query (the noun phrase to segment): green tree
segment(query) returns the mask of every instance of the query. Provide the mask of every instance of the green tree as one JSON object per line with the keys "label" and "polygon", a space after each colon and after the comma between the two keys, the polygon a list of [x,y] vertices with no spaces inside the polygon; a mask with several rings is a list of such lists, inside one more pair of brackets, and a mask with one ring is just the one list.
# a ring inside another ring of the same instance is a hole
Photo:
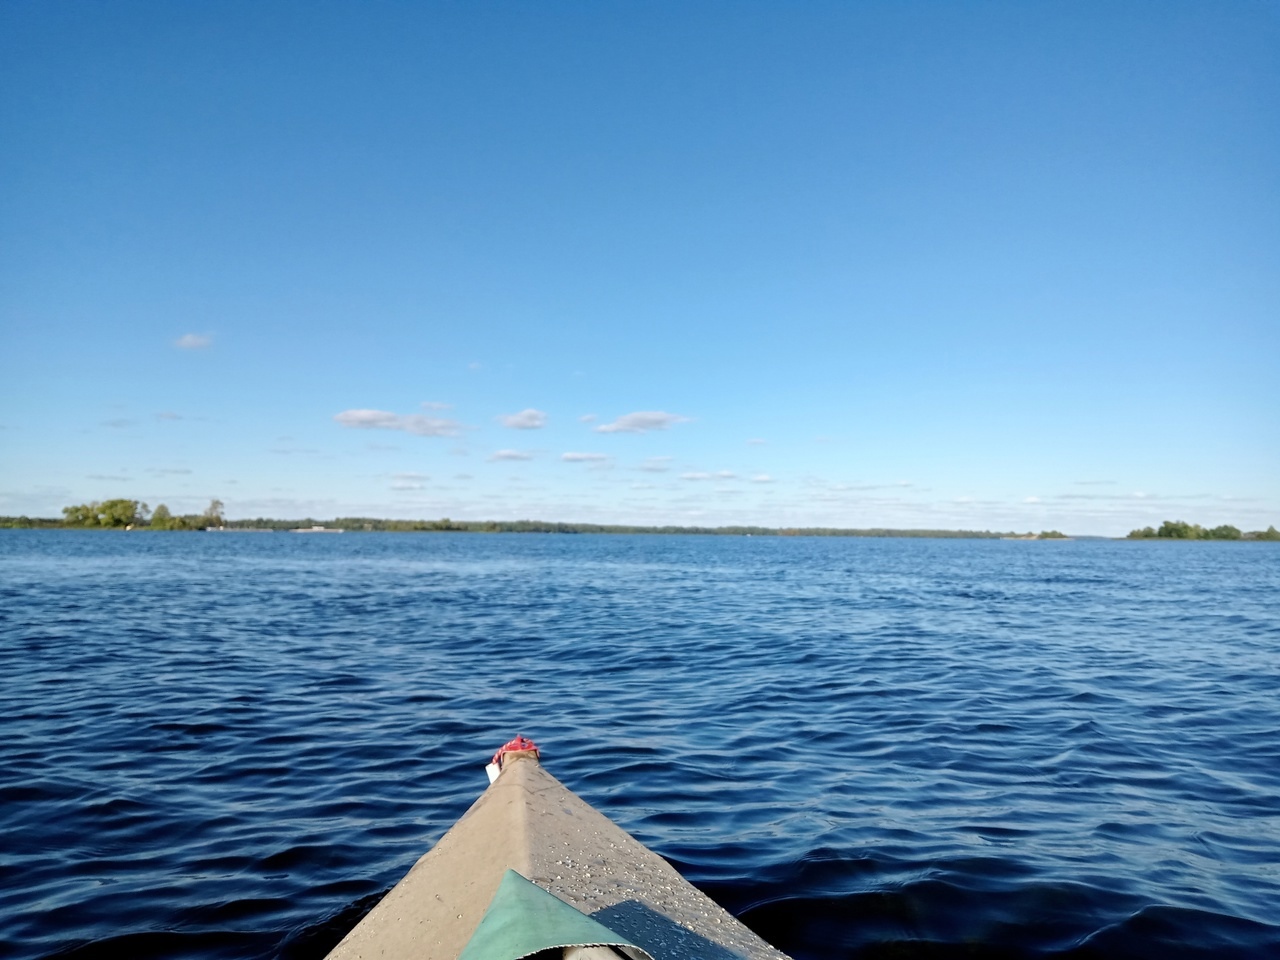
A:
{"label": "green tree", "polygon": [[1156,533],[1159,538],[1182,539],[1203,539],[1203,530],[1199,525],[1189,524],[1183,521],[1165,521]]}
{"label": "green tree", "polygon": [[223,512],[224,506],[223,502],[218,499],[214,498],[204,512],[203,517],[206,526],[224,526]]}
{"label": "green tree", "polygon": [[99,508],[99,525],[106,527],[125,527],[144,523],[149,512],[147,505],[138,501],[125,499],[115,499],[102,502]]}
{"label": "green tree", "polygon": [[68,526],[97,526],[98,505],[95,501],[91,503],[64,507],[62,511],[64,518],[64,524]]}
{"label": "green tree", "polygon": [[155,509],[152,515],[150,524],[153,529],[162,530],[167,530],[171,529],[173,518],[167,505],[163,504],[159,504]]}
{"label": "green tree", "polygon": [[95,502],[63,508],[64,524],[70,526],[78,526],[120,528],[145,523],[149,510],[146,504],[135,500],[123,499],[114,499],[101,502]]}
{"label": "green tree", "polygon": [[1230,525],[1222,525],[1211,529],[1204,532],[1207,539],[1226,540],[1240,540],[1242,537],[1242,532],[1234,526]]}

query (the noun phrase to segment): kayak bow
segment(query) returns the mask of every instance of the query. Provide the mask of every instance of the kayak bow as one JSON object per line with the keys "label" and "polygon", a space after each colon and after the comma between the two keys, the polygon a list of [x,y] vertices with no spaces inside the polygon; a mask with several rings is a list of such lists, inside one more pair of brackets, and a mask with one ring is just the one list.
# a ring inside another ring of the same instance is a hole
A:
{"label": "kayak bow", "polygon": [[581,799],[542,768],[536,746],[519,737],[498,751],[490,767],[491,785],[454,826],[329,954],[327,960],[460,960],[519,960],[524,957],[589,960],[704,958],[708,960],[788,960],[683,878],[675,869]]}

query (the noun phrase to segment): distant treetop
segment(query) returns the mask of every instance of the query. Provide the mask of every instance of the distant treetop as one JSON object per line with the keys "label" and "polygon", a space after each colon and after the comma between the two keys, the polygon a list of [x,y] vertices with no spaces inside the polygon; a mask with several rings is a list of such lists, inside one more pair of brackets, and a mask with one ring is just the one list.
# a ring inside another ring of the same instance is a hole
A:
{"label": "distant treetop", "polygon": [[1206,528],[1180,521],[1164,521],[1158,529],[1147,527],[1133,530],[1127,535],[1128,539],[1215,540],[1260,540],[1269,541],[1280,540],[1280,533],[1273,524],[1265,531],[1256,531],[1245,533],[1233,525],[1223,525],[1211,528]]}

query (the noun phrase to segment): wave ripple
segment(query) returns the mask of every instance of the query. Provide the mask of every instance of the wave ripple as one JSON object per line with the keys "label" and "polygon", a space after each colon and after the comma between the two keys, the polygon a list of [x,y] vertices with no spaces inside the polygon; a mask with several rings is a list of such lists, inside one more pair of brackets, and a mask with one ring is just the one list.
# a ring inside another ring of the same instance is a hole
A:
{"label": "wave ripple", "polygon": [[797,960],[839,957],[1255,957],[1280,955],[1280,550],[1269,544],[1165,544],[672,537],[369,535],[319,538],[2,531],[0,535],[0,664],[6,710],[0,748],[0,952],[12,957],[320,958],[454,821],[483,788],[486,753],[518,732],[543,742],[549,769]]}

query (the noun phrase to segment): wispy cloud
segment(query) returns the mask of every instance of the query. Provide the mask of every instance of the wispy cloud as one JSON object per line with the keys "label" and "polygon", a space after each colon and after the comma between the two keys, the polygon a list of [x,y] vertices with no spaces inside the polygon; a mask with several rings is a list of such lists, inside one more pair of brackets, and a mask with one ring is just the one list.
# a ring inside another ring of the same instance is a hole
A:
{"label": "wispy cloud", "polygon": [[180,414],[170,411],[163,411],[156,414],[156,419],[164,421],[178,421],[184,419]]}
{"label": "wispy cloud", "polygon": [[134,425],[135,421],[124,418],[118,418],[105,421],[102,421],[102,425],[114,429],[124,429]]}
{"label": "wispy cloud", "polygon": [[762,473],[756,474],[750,477],[751,482],[758,483],[771,483],[775,481],[769,474]]}
{"label": "wispy cloud", "polygon": [[1036,504],[1041,502],[1041,498],[1033,495],[1034,496],[1028,496],[1024,498],[1023,502],[1029,504]]}
{"label": "wispy cloud", "polygon": [[[324,456],[319,449],[307,447],[295,446],[288,442],[285,444],[276,446],[269,448],[269,453],[285,456]],[[333,459],[330,457],[324,457],[327,459]]]}
{"label": "wispy cloud", "polygon": [[762,445],[766,443],[766,440],[759,438],[752,438],[745,441],[750,445]]}
{"label": "wispy cloud", "polygon": [[671,456],[654,456],[645,459],[637,469],[648,472],[665,472],[670,469]]}
{"label": "wispy cloud", "polygon": [[193,471],[187,468],[147,468],[147,473],[159,476],[169,476],[190,475]]}
{"label": "wispy cloud", "polygon": [[1117,485],[1117,481],[1111,480],[1079,480],[1073,482],[1074,485],[1087,486],[1096,486]]}
{"label": "wispy cloud", "polygon": [[457,421],[418,414],[400,415],[391,412],[367,409],[352,409],[336,414],[333,419],[345,427],[359,429],[377,429],[400,430],[417,436],[440,437],[450,437],[458,435],[461,426]]}
{"label": "wispy cloud", "polygon": [[449,403],[434,401],[422,401],[420,405],[423,409],[434,410],[440,410],[451,409],[453,405]]}
{"label": "wispy cloud", "polygon": [[603,462],[609,459],[608,454],[589,452],[567,452],[561,455],[562,461],[569,462]]}
{"label": "wispy cloud", "polygon": [[720,480],[729,480],[736,479],[737,475],[730,471],[722,471],[713,472],[688,472],[681,475],[681,479],[695,481]]}
{"label": "wispy cloud", "polygon": [[589,423],[596,421],[598,419],[598,415],[593,413],[589,413],[583,415],[578,418],[580,422]]}
{"label": "wispy cloud", "polygon": [[503,425],[509,428],[526,430],[543,428],[546,424],[548,417],[547,413],[533,408],[528,408],[514,414],[502,415],[497,418]]}
{"label": "wispy cloud", "polygon": [[85,477],[91,480],[121,482],[131,482],[133,478],[122,475],[98,474],[90,474]]}
{"label": "wispy cloud", "polygon": [[1111,501],[1130,502],[1134,500],[1153,501],[1160,501],[1194,499],[1194,495],[1187,495],[1167,497],[1143,492],[1134,492],[1129,494],[1111,493],[1073,493],[1057,494],[1055,498],[1059,500],[1076,501]]}
{"label": "wispy cloud", "polygon": [[688,417],[661,411],[640,411],[621,416],[611,423],[601,425],[594,428],[596,432],[609,433],[642,433],[667,429],[675,424],[689,421]]}
{"label": "wispy cloud", "polygon": [[496,451],[490,455],[489,460],[494,461],[528,461],[534,459],[534,455],[530,452],[511,449],[502,449]]}
{"label": "wispy cloud", "polygon": [[213,342],[212,336],[203,334],[187,333],[173,342],[174,346],[180,349],[187,350],[196,350],[205,349],[211,346]]}

